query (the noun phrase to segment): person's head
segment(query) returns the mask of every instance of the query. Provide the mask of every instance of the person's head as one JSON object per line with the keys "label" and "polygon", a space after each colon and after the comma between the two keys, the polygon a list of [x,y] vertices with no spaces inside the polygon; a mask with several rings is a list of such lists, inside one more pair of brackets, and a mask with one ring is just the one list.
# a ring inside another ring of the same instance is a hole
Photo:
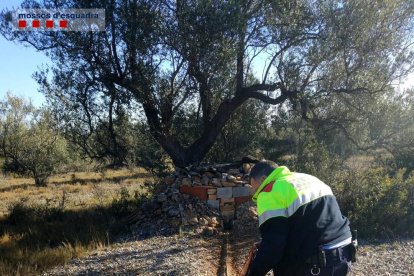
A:
{"label": "person's head", "polygon": [[250,171],[249,175],[250,179],[250,184],[252,187],[253,191],[256,191],[257,189],[270,173],[274,171],[278,166],[275,162],[268,160],[262,160],[255,164]]}

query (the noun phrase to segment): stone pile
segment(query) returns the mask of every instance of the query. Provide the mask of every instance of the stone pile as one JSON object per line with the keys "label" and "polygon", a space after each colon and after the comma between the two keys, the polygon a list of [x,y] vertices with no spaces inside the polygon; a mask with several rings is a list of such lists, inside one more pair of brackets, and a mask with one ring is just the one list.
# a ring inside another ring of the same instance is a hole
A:
{"label": "stone pile", "polygon": [[133,234],[140,239],[156,235],[168,235],[176,233],[180,231],[189,232],[194,232],[200,234],[212,235],[218,232],[223,226],[225,222],[231,221],[237,217],[236,212],[236,208],[238,205],[251,200],[251,188],[248,182],[248,173],[251,165],[247,163],[235,165],[232,163],[229,169],[229,164],[199,167],[188,170],[177,171],[175,174],[167,176],[162,183],[156,184],[157,190],[154,197],[144,202],[140,210],[128,218],[128,223],[133,225]]}
{"label": "stone pile", "polygon": [[[225,164],[221,165],[200,167],[189,171],[183,171],[178,173],[176,181],[179,183],[181,193],[195,196],[202,200],[207,201],[207,204],[213,208],[219,211],[222,217],[227,220],[231,220],[235,218],[235,214],[236,206],[251,199],[251,187],[248,182],[248,174],[252,165],[253,164],[246,163],[238,164]],[[234,168],[226,168],[230,166],[237,166]]]}

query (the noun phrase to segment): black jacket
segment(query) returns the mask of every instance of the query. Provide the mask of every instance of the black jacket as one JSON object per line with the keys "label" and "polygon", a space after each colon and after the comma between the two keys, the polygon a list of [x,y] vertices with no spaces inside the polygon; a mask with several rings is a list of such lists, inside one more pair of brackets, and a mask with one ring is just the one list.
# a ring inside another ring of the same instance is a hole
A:
{"label": "black jacket", "polygon": [[319,245],[334,244],[351,237],[351,233],[348,219],[342,215],[334,195],[327,195],[312,201],[302,206],[290,217],[277,217],[269,219],[260,226],[262,241],[260,245],[256,256],[249,271],[249,275],[264,275],[270,270],[275,268],[280,265],[291,265],[289,266],[303,265],[306,259],[317,253]]}

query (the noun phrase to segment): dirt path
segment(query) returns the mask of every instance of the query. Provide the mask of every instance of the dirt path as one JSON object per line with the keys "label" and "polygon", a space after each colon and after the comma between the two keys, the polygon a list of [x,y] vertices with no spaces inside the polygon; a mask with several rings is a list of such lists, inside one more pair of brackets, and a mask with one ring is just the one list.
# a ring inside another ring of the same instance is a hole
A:
{"label": "dirt path", "polygon": [[213,276],[217,275],[219,265],[217,257],[220,255],[221,241],[221,237],[205,237],[197,235],[188,235],[184,236],[174,235],[167,237],[155,237],[145,240],[120,243],[92,252],[90,255],[80,259],[73,260],[64,266],[58,267],[43,273],[43,275],[172,275],[198,275]]}

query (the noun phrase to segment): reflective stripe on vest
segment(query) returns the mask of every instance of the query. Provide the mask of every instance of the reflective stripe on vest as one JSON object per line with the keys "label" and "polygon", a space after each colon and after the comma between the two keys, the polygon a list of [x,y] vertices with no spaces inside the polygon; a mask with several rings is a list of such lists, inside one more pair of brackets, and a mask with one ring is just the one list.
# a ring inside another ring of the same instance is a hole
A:
{"label": "reflective stripe on vest", "polygon": [[301,206],[321,197],[333,194],[330,187],[314,176],[300,173],[292,173],[285,167],[278,167],[279,171],[274,175],[273,173],[274,181],[272,189],[268,192],[264,190],[265,185],[257,195],[257,200],[259,220],[259,226],[267,220],[274,217],[289,217],[295,213]]}

